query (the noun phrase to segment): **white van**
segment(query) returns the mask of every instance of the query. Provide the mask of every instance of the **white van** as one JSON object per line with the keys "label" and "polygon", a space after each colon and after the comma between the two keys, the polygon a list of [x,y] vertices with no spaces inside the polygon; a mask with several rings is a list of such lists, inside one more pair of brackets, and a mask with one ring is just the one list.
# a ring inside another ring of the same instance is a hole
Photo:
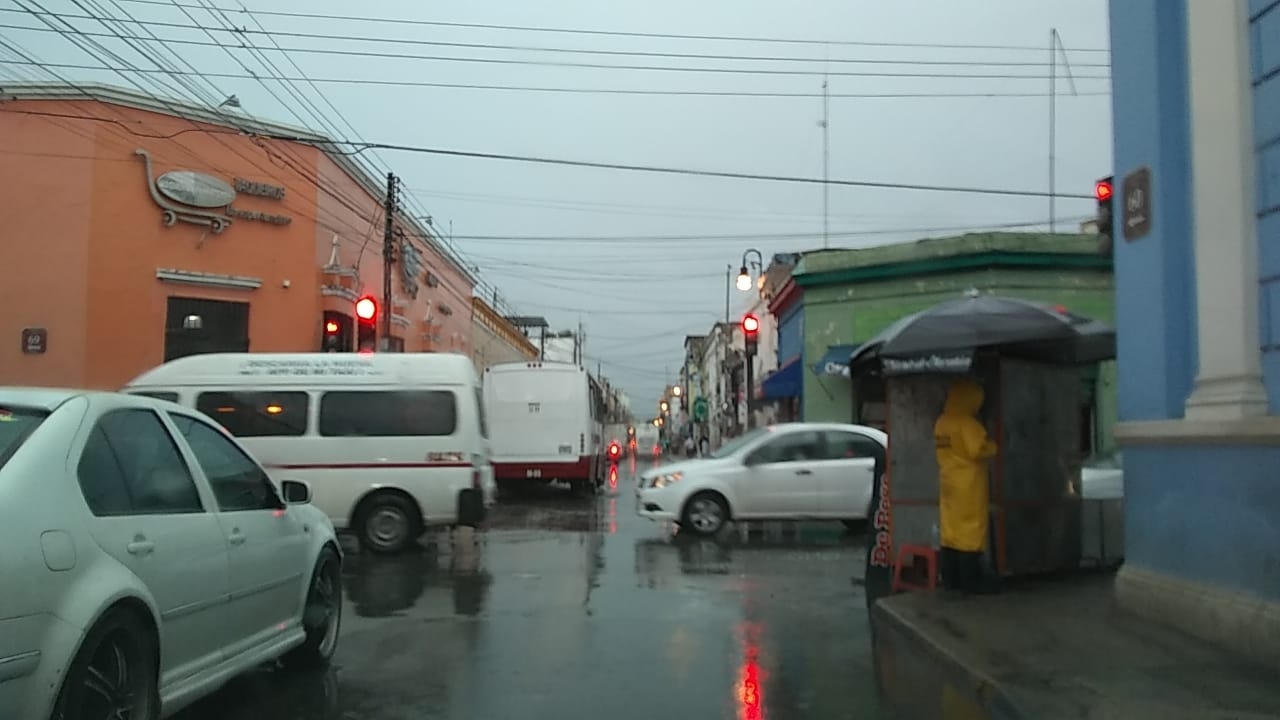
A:
{"label": "white van", "polygon": [[459,354],[216,353],[187,356],[154,368],[127,384],[123,392],[162,398],[197,409],[220,423],[258,458],[276,478],[308,481],[312,489],[312,504],[326,513],[336,528],[356,531],[364,548],[385,553],[404,550],[429,526],[478,525],[497,496],[479,377],[471,359]]}

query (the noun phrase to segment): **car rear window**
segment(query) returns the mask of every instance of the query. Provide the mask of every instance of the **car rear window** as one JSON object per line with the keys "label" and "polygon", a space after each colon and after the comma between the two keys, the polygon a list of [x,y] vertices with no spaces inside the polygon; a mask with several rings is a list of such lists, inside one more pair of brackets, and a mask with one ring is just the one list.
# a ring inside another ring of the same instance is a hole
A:
{"label": "car rear window", "polygon": [[0,469],[13,456],[27,438],[43,421],[49,414],[46,410],[0,405]]}

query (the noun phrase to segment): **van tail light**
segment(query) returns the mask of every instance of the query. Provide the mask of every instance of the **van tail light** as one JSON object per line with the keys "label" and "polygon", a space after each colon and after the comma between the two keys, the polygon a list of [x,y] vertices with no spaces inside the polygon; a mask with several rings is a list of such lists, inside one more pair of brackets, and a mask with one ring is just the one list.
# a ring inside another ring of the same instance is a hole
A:
{"label": "van tail light", "polygon": [[482,489],[482,476],[480,468],[473,468],[472,477],[472,488],[478,490]]}
{"label": "van tail light", "polygon": [[585,434],[580,433],[580,454],[585,454]]}

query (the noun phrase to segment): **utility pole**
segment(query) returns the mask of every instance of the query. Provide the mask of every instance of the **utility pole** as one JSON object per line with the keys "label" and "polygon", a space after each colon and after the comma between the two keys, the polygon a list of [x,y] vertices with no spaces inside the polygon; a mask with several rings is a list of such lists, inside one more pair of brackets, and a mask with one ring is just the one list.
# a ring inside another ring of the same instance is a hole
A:
{"label": "utility pole", "polygon": [[732,281],[732,265],[726,265],[726,280],[725,303],[725,321],[727,324],[730,320],[730,304]]}
{"label": "utility pole", "polygon": [[395,254],[394,218],[397,208],[398,181],[395,175],[389,172],[387,176],[387,188],[384,206],[385,224],[383,254],[383,271],[384,269],[381,316],[381,350],[391,351],[392,283],[392,276]]}
{"label": "utility pole", "polygon": [[823,132],[823,249],[829,249],[829,192],[830,188],[829,177],[829,87],[828,78],[824,76],[823,87],[823,118],[821,125]]}
{"label": "utility pole", "polygon": [[1049,82],[1050,86],[1049,101],[1049,151],[1048,155],[1049,163],[1049,221],[1051,234],[1056,232],[1056,159],[1055,155],[1056,147],[1056,85],[1057,31],[1055,27],[1050,30],[1049,47]]}

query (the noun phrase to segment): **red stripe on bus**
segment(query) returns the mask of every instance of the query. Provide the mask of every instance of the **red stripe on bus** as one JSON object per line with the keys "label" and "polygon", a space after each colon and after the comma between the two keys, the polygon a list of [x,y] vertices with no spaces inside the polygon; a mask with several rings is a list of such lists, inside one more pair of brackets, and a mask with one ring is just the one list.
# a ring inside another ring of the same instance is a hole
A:
{"label": "red stripe on bus", "polygon": [[442,462],[401,462],[379,463],[374,462],[352,463],[314,463],[292,464],[268,464],[264,466],[270,469],[303,470],[340,469],[405,469],[428,468],[472,468],[472,463],[452,461]]}

